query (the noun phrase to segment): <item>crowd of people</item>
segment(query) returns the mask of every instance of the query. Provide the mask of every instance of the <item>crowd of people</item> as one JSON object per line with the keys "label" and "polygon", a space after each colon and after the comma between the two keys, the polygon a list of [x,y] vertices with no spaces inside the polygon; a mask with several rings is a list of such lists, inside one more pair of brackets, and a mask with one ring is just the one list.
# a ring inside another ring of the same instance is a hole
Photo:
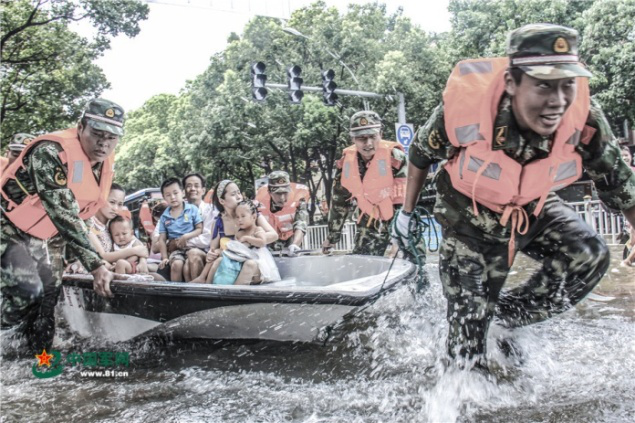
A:
{"label": "crowd of people", "polygon": [[[591,100],[587,81],[591,74],[577,59],[577,31],[552,24],[530,24],[511,32],[507,42],[507,57],[459,61],[449,78],[442,101],[416,135],[408,155],[398,143],[383,140],[383,122],[377,113],[365,110],[350,117],[350,144],[337,162],[328,220],[328,234],[321,251],[328,255],[339,240],[346,219],[353,214],[357,225],[354,254],[383,256],[411,243],[412,216],[430,167],[440,162],[442,168],[435,180],[437,195],[434,213],[443,230],[439,270],[448,309],[448,356],[467,359],[475,366],[485,367],[488,326],[495,319],[510,328],[542,321],[577,304],[597,285],[609,266],[607,243],[553,192],[576,181],[586,169],[606,207],[622,211],[632,228],[635,224],[635,174],[613,136],[600,108]],[[123,205],[125,190],[112,182],[115,146],[123,133],[124,113],[120,106],[102,99],[90,101],[77,127],[36,137],[21,133],[9,147],[10,157],[2,162],[2,327],[21,325],[35,350],[50,346],[54,324],[53,314],[66,262],[75,262],[75,270],[93,274],[95,292],[108,297],[113,273],[151,273],[156,279],[217,284],[257,284],[281,279],[271,249],[293,256],[301,250],[308,224],[308,187],[291,182],[288,173],[279,170],[268,175],[268,184],[258,190],[254,201],[244,198],[237,183],[225,178],[207,192],[205,179],[199,172],[164,180],[161,186],[162,201],[150,202],[153,229],[148,245],[137,239]],[[543,265],[525,284],[507,292],[501,290],[519,250]],[[425,260],[425,250],[410,247],[405,258]],[[512,352],[517,351],[510,340],[502,339],[498,344]],[[632,263],[635,257],[632,245],[623,263]]]}

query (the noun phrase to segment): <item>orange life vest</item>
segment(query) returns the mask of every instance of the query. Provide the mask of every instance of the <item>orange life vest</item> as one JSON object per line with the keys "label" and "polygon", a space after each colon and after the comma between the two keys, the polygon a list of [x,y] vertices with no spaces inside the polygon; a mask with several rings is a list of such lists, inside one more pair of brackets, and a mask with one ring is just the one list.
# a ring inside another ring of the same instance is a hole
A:
{"label": "orange life vest", "polygon": [[1,158],[0,156],[0,176],[4,173],[4,169],[8,167],[9,163],[9,159],[6,157],[2,156]]}
{"label": "orange life vest", "polygon": [[139,213],[139,220],[141,225],[148,237],[151,236],[155,229],[155,225],[152,216],[152,212],[149,206],[147,201],[143,201],[140,208]]}
{"label": "orange life vest", "polygon": [[403,151],[403,147],[399,143],[382,140],[370,162],[362,181],[359,170],[357,150],[355,146],[346,147],[343,151],[344,155],[341,164],[342,171],[341,178],[342,186],[348,190],[356,200],[358,207],[362,213],[360,218],[365,214],[369,216],[369,226],[373,220],[389,221],[394,215],[393,204],[403,204],[405,195],[406,178],[394,178],[392,170],[393,166],[392,149],[397,148]]}
{"label": "orange life vest", "polygon": [[19,205],[11,200],[4,191],[4,187],[9,180],[14,179],[17,171],[24,166],[23,159],[28,152],[42,141],[51,141],[59,143],[63,150],[59,155],[62,163],[67,164],[66,185],[72,191],[80,210],[79,217],[84,220],[93,216],[99,208],[106,204],[114,173],[114,153],[103,162],[99,184],[95,179],[89,159],[84,152],[79,141],[76,127],[66,130],[43,135],[38,137],[28,144],[14,163],[12,163],[0,179],[1,195],[9,202],[5,215],[18,228],[32,236],[41,239],[47,239],[57,234],[58,230],[54,225],[43,207],[37,194],[27,195]]}
{"label": "orange life vest", "polygon": [[268,185],[261,186],[258,190],[255,199],[261,203],[260,212],[267,220],[270,225],[276,230],[281,240],[285,241],[292,237],[294,232],[293,228],[294,218],[298,207],[301,201],[308,202],[310,198],[309,188],[305,185],[296,183],[290,183],[291,190],[287,201],[282,209],[274,213],[271,212],[271,196],[268,189]]}
{"label": "orange life vest", "polygon": [[455,189],[473,200],[474,213],[478,215],[477,202],[502,215],[500,222],[505,227],[511,216],[512,222],[512,237],[510,241],[510,254],[513,249],[515,232],[527,233],[528,217],[522,207],[535,200],[540,199],[533,215],[538,216],[550,191],[555,191],[576,181],[582,174],[582,161],[575,148],[580,141],[587,143],[596,131],[585,125],[588,116],[590,104],[588,82],[586,78],[577,78],[577,96],[564,115],[555,135],[551,151],[548,157],[522,165],[501,150],[493,150],[493,144],[503,140],[504,128],[492,128],[497,115],[499,102],[505,90],[504,73],[510,64],[507,58],[465,60],[459,62],[452,72],[443,95],[446,133],[450,141],[460,151],[444,165]]}

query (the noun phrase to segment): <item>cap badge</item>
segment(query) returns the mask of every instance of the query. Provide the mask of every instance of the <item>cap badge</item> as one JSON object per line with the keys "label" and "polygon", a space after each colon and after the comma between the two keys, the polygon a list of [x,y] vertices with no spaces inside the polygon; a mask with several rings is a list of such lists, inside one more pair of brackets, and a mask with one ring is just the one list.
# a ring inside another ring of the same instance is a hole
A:
{"label": "cap badge", "polygon": [[284,178],[281,178],[277,180],[277,184],[285,184],[285,182],[286,182]]}
{"label": "cap badge", "polygon": [[368,124],[368,120],[366,118],[362,117],[359,122],[361,126],[366,126]]}
{"label": "cap badge", "polygon": [[105,115],[110,118],[114,117],[115,113],[113,109],[108,109],[105,111]]}
{"label": "cap badge", "polygon": [[559,53],[565,53],[569,51],[569,45],[565,38],[561,37],[558,37],[555,41],[553,47],[554,52]]}

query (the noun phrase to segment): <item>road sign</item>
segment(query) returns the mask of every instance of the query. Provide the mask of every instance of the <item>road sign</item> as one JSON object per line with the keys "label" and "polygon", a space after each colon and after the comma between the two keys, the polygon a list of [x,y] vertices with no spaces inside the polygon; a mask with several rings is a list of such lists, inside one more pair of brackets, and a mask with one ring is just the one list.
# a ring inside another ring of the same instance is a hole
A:
{"label": "road sign", "polygon": [[395,131],[397,140],[404,148],[407,153],[409,148],[409,147],[414,139],[414,130],[412,124],[395,123]]}

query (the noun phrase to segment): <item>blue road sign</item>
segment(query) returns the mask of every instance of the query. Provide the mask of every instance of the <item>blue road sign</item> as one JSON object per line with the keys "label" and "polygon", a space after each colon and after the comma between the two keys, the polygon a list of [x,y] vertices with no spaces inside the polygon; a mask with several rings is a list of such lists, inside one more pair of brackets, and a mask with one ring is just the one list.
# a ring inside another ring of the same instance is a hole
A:
{"label": "blue road sign", "polygon": [[414,130],[412,124],[401,124],[397,123],[395,126],[395,131],[397,140],[404,148],[407,153],[409,148],[409,147],[412,142],[414,138]]}

